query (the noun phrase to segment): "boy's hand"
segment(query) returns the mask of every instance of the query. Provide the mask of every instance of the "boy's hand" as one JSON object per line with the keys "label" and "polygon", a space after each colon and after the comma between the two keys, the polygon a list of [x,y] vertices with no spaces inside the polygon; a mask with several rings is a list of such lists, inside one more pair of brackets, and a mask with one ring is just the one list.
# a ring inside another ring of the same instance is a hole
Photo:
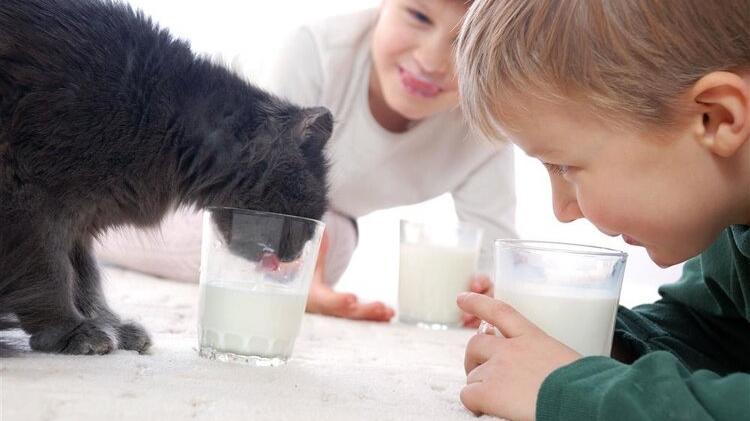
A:
{"label": "boy's hand", "polygon": [[326,231],[324,231],[316,267],[310,287],[306,308],[307,312],[352,319],[378,321],[389,321],[395,314],[393,310],[381,302],[359,303],[357,298],[354,294],[337,292],[324,281],[325,261],[329,246],[329,238]]}
{"label": "boy's hand", "polygon": [[[470,285],[470,291],[476,293],[486,295],[492,297],[494,293],[493,284],[487,275],[475,275],[472,279]],[[482,320],[470,313],[463,313],[462,318],[464,327],[471,328],[478,328]]]}
{"label": "boy's hand", "polygon": [[460,397],[463,404],[470,410],[478,414],[489,414],[518,421],[534,420],[537,396],[541,386],[546,377],[556,369],[579,359],[581,355],[546,334],[510,306],[498,300],[475,293],[467,293],[459,296],[457,302],[460,308],[494,325],[504,337],[477,333],[468,343],[465,358],[465,368],[467,375],[467,384],[461,392]]}

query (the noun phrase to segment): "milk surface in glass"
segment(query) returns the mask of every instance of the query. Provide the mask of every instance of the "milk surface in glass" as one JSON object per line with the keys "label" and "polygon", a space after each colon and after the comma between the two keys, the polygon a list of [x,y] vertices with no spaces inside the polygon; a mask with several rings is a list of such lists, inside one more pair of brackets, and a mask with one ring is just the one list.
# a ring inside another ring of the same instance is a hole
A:
{"label": "milk surface in glass", "polygon": [[509,304],[544,331],[583,355],[609,355],[612,343],[613,329],[618,302],[618,298],[599,294],[586,294],[575,295],[571,292],[533,291],[498,289],[495,293],[496,298],[500,299]]}
{"label": "milk surface in glass", "polygon": [[286,360],[291,356],[295,340],[298,334],[306,302],[306,294],[263,288],[256,290],[248,289],[245,285],[208,283],[201,286],[202,291],[200,307],[200,346],[240,355],[249,355]]}
{"label": "milk surface in glass", "polygon": [[[324,225],[317,221],[285,215],[228,208],[210,208],[204,217],[198,331],[199,355],[205,358],[264,366],[280,365],[290,358],[302,321],[309,285],[314,269]],[[277,254],[278,249],[288,254]],[[283,262],[279,256],[286,256]]]}
{"label": "milk surface in glass", "polygon": [[401,220],[401,237],[399,267],[399,285],[398,308],[399,320],[403,322],[436,329],[461,326],[461,312],[456,303],[457,294],[468,291],[471,278],[476,273],[482,230],[466,224],[451,226],[431,225]]}
{"label": "milk surface in glass", "polygon": [[443,325],[458,325],[461,321],[461,312],[455,303],[457,295],[469,290],[470,279],[476,268],[479,251],[467,248],[439,246],[426,244],[402,244],[400,249],[399,284],[399,308],[400,320],[413,323],[423,323]]}
{"label": "milk surface in glass", "polygon": [[583,355],[610,355],[614,325],[627,255],[621,251],[593,246],[537,241],[513,240],[496,240],[495,245],[495,297],[509,304],[545,332]]}

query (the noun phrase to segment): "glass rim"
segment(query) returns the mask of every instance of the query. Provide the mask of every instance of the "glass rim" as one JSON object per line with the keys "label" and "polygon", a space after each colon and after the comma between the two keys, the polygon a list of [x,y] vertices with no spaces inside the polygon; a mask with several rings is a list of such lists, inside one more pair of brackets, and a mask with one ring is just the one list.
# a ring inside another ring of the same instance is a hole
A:
{"label": "glass rim", "polygon": [[325,227],[325,223],[319,220],[305,217],[274,212],[240,208],[225,206],[208,206],[203,209],[207,211],[222,210],[228,210],[242,214],[264,216],[279,217],[285,219],[289,219],[312,223],[320,227]]}
{"label": "glass rim", "polygon": [[583,244],[562,242],[537,240],[509,239],[497,239],[493,242],[495,247],[504,246],[511,248],[560,253],[581,255],[604,256],[624,258],[628,256],[627,252],[611,248]]}
{"label": "glass rim", "polygon": [[484,230],[477,225],[468,222],[460,221],[453,222],[449,224],[443,224],[432,222],[417,221],[410,219],[405,219],[401,218],[399,221],[399,225],[401,226],[406,223],[407,224],[422,227],[439,227],[442,229],[453,229],[471,231],[478,233],[484,234]]}

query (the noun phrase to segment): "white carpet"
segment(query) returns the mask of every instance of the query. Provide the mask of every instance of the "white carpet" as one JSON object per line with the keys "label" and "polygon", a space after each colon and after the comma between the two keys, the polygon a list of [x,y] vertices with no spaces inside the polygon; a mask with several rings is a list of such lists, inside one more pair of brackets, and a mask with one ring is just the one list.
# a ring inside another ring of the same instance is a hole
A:
{"label": "white carpet", "polygon": [[16,357],[0,359],[0,421],[71,420],[233,420],[237,419],[322,420],[420,420],[475,419],[460,403],[458,396],[465,379],[463,368],[464,346],[473,332],[469,330],[428,331],[405,325],[355,322],[306,314],[291,362],[285,366],[274,368],[258,368],[201,359],[196,354],[196,331],[197,285],[175,283],[115,269],[106,269],[109,302],[124,317],[141,321],[151,333],[154,345],[148,356],[122,350],[106,356],[65,356],[25,352]]}

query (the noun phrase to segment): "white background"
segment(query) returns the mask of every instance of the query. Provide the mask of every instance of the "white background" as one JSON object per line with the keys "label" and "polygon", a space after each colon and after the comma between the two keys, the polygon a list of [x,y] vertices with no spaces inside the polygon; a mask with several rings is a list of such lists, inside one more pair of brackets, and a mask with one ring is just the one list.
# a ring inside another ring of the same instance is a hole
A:
{"label": "white background", "polygon": [[[177,36],[190,41],[195,51],[221,56],[228,62],[241,55],[242,70],[252,79],[273,56],[273,52],[287,32],[303,23],[332,15],[344,13],[379,4],[379,0],[325,0],[319,1],[287,0],[264,1],[198,0],[130,0],[130,4],[141,9]],[[663,270],[654,265],[642,249],[629,246],[620,239],[606,237],[585,220],[563,225],[556,221],[552,213],[550,188],[545,169],[538,163],[516,150],[516,182],[518,199],[517,220],[519,234],[522,238],[552,240],[600,245],[625,250],[629,255],[621,302],[629,306],[657,299],[656,289],[659,284],[676,280],[680,272],[679,266]],[[396,301],[398,246],[398,219],[403,218],[451,222],[456,220],[450,196],[442,196],[423,204],[377,212],[360,219],[360,245],[349,268],[338,288],[356,292],[366,299],[379,299],[393,305]]]}

